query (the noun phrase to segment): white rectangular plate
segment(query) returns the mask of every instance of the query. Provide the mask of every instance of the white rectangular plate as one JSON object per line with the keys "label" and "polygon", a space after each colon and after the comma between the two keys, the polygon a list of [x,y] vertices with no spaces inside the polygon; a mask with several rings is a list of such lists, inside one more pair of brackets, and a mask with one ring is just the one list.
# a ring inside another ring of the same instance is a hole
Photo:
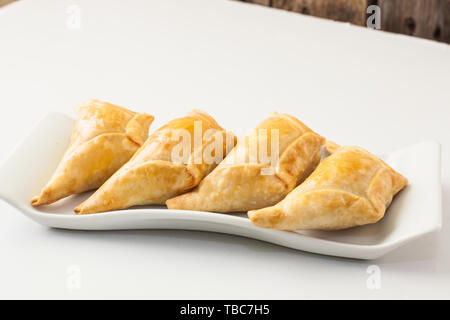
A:
{"label": "white rectangular plate", "polygon": [[56,228],[87,230],[152,229],[177,229],[206,231],[232,234],[261,240],[300,250],[328,255],[361,259],[374,259],[420,236],[440,229],[441,225],[440,145],[435,142],[422,142],[381,157],[389,164],[408,178],[410,185],[397,196],[388,210],[384,219],[375,224],[341,231],[325,232],[312,231],[304,232],[292,232],[264,229],[253,226],[244,214],[228,214],[175,210],[169,210],[164,207],[147,206],[90,215],[75,215],[72,209],[90,195],[90,193],[72,196],[49,206],[34,208],[29,204],[31,197],[37,194],[51,176],[68,145],[74,120],[63,114],[51,113],[38,123],[31,133],[15,150],[0,169],[0,197],[15,207],[28,217],[43,225]]}

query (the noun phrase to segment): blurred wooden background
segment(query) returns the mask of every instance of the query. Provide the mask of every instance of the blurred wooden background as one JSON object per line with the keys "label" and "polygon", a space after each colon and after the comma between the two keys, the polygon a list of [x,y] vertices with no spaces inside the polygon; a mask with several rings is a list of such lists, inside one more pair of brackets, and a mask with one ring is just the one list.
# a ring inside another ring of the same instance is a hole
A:
{"label": "blurred wooden background", "polygon": [[[287,10],[309,15],[340,21],[349,22],[356,25],[365,26],[368,15],[366,11],[369,5],[379,5],[381,13],[381,30],[404,34],[443,42],[450,43],[450,0],[236,0],[239,1],[263,5],[275,8]],[[0,7],[15,1],[17,0],[0,0]]]}
{"label": "blurred wooden background", "polygon": [[237,0],[239,1],[258,4],[272,7],[339,21],[349,22],[356,25],[366,26],[367,17],[371,15],[366,13],[368,6],[373,5],[379,5],[381,14],[381,30],[398,33],[450,43],[450,0]]}
{"label": "blurred wooden background", "polygon": [[4,6],[5,5],[15,1],[16,0],[0,0],[0,7]]}

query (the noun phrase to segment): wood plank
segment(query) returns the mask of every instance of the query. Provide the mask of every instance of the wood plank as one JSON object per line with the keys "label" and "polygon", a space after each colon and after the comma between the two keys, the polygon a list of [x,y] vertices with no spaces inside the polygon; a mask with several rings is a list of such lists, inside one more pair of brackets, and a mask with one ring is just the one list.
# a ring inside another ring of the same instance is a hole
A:
{"label": "wood plank", "polygon": [[366,10],[371,1],[369,0],[273,0],[272,3],[273,7],[297,12],[339,21],[349,22],[357,25],[364,26],[366,25]]}
{"label": "wood plank", "polygon": [[272,6],[271,0],[242,0],[240,1],[247,2],[257,4],[268,6]]}
{"label": "wood plank", "polygon": [[381,20],[382,30],[405,34],[450,43],[450,0],[379,0],[378,4],[381,10]]}
{"label": "wood plank", "polygon": [[381,12],[381,29],[386,31],[405,34],[450,43],[450,0],[241,0],[241,1],[259,4],[292,11],[335,20],[348,22],[362,26],[366,26],[367,15],[366,11],[367,7],[374,4],[380,6]]}
{"label": "wood plank", "polygon": [[4,6],[13,2],[17,0],[0,0],[0,7]]}

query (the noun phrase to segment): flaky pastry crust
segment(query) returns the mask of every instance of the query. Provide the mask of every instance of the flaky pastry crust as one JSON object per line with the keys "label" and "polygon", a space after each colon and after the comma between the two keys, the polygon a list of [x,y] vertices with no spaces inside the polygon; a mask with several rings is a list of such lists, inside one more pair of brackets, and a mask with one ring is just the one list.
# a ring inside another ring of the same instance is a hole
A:
{"label": "flaky pastry crust", "polygon": [[[257,126],[250,134],[240,141],[219,166],[206,176],[195,190],[168,200],[166,204],[169,209],[177,209],[220,212],[238,212],[261,208],[276,204],[283,198],[312,172],[319,162],[321,157],[321,146],[325,143],[324,138],[314,132],[297,119],[289,115],[274,113]],[[261,157],[260,146],[266,146],[267,155],[271,158],[272,142],[271,130],[276,130],[278,134],[278,161],[274,166]],[[256,158],[252,152],[255,145],[258,150]],[[264,131],[268,134],[260,134]]]}
{"label": "flaky pastry crust", "polygon": [[74,108],[79,117],[72,130],[71,143],[50,180],[38,196],[32,197],[31,204],[35,206],[49,204],[70,195],[98,188],[116,171],[127,162],[147,138],[149,127],[155,117],[143,113],[140,114],[112,104],[92,99]]}
{"label": "flaky pastry crust", "polygon": [[[224,155],[228,154],[227,141],[230,150],[236,144],[236,137],[230,132],[223,130],[211,116],[201,110],[193,110],[187,116],[172,120],[152,134],[145,143],[123,167],[119,170],[87,200],[73,210],[78,214],[94,213],[126,208],[137,205],[164,204],[166,200],[189,190],[196,186],[201,180],[206,175],[216,166],[217,162],[209,163],[200,157],[200,162],[194,161],[196,156],[202,156],[205,149],[215,145],[217,139]],[[180,145],[180,137],[182,132],[188,132],[191,149],[187,163],[173,161],[173,149]],[[203,134],[209,132],[209,136],[202,138],[198,146],[195,142],[195,122],[200,122]]]}
{"label": "flaky pastry crust", "polygon": [[408,184],[407,179],[379,159],[362,148],[349,146],[341,147],[333,143],[327,146],[332,155],[323,160],[312,174],[283,200],[274,206],[248,212],[249,218],[256,226],[284,230],[338,230],[377,222],[383,217],[394,196]]}

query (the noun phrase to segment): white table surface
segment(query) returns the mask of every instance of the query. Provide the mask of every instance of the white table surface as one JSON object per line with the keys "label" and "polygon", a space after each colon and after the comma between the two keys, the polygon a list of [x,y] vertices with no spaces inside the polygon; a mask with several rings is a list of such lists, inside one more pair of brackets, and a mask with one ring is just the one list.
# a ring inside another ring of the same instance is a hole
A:
{"label": "white table surface", "polygon": [[[43,227],[28,219],[4,202],[0,202],[0,298],[266,298],[450,298],[450,50],[448,45],[360,28],[259,6],[221,0],[161,1],[22,0],[0,10],[0,161],[4,160],[34,124],[51,109],[72,114],[72,106],[89,98],[101,99],[156,115],[152,129],[194,107],[208,111],[225,127],[241,133],[252,128],[273,110],[293,114],[323,135],[339,143],[360,145],[376,153],[383,153],[424,140],[437,139],[442,145],[443,226],[441,232],[419,239],[375,261],[359,261],[309,254],[254,240],[221,234],[171,230],[90,232],[57,230]],[[366,284],[370,264],[380,267],[381,288],[373,291]],[[81,12],[80,29],[67,27],[72,5],[77,5]],[[80,288],[68,285],[75,274]]]}

